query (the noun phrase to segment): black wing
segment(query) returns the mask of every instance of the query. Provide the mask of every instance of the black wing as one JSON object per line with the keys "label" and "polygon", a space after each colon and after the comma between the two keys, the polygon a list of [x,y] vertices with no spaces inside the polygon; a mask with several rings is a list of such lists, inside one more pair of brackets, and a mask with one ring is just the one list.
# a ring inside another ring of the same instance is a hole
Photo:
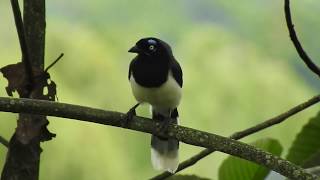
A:
{"label": "black wing", "polygon": [[172,74],[174,78],[180,86],[181,88],[183,84],[183,77],[182,77],[183,75],[182,70],[178,62],[174,59],[171,64],[171,68]]}
{"label": "black wing", "polygon": [[136,60],[136,58],[134,58],[131,62],[129,66],[128,79],[130,80],[132,68],[134,63]]}

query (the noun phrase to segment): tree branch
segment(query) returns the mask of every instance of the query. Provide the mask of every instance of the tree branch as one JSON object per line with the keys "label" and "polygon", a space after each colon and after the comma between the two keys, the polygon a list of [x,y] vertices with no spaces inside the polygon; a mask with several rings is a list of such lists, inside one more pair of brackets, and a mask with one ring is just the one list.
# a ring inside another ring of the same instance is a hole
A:
{"label": "tree branch", "polygon": [[285,0],[284,8],[286,21],[290,36],[291,39],[300,57],[311,71],[318,75],[320,78],[320,70],[318,66],[314,63],[304,50],[301,44],[298,39],[298,38],[294,29],[294,26],[292,22],[290,8],[290,0]]}
{"label": "tree branch", "polygon": [[24,25],[26,38],[31,62],[32,67],[33,66],[39,67],[44,70],[44,64],[45,42],[45,29],[46,25],[45,16],[45,0],[24,0]]}
{"label": "tree branch", "polygon": [[64,55],[64,53],[61,53],[57,59],[53,62],[46,68],[45,68],[44,72],[48,72],[48,70],[54,66]]}
{"label": "tree branch", "polygon": [[209,148],[245,159],[264,166],[285,176],[292,179],[297,179],[301,180],[306,179],[317,179],[317,176],[305,172],[306,171],[290,162],[251,146],[241,142],[217,135],[181,126],[174,124],[170,124],[167,134],[161,133],[160,130],[160,122],[141,117],[135,117],[128,123],[128,127],[122,127],[125,122],[125,114],[117,112],[100,110],[88,107],[48,101],[28,99],[20,98],[22,99],[0,97],[0,111],[19,113],[27,113],[44,115],[75,119],[83,121],[125,128],[137,131],[144,132],[167,138],[175,138],[187,144]]}
{"label": "tree branch", "polygon": [[1,136],[0,137],[0,143],[6,147],[8,147],[9,146],[9,142],[4,138]]}
{"label": "tree branch", "polygon": [[298,113],[319,102],[320,100],[320,95],[316,95],[318,96],[315,96],[305,102],[304,102],[281,114],[277,116],[267,120],[262,123],[258,124],[257,125],[242,131],[237,132],[230,136],[230,138],[235,139],[240,139],[247,136],[265,129],[272,126],[280,123],[284,121],[288,118]]}
{"label": "tree branch", "polygon": [[22,55],[22,61],[24,65],[26,73],[26,78],[29,83],[27,87],[27,93],[24,95],[22,96],[27,97],[28,97],[34,85],[33,75],[32,68],[31,64],[26,40],[25,35],[24,27],[21,15],[21,13],[19,5],[18,0],[11,0],[11,6],[13,11],[15,23],[18,35],[20,47]]}
{"label": "tree branch", "polygon": [[[230,138],[237,140],[265,129],[272,126],[280,123],[299,112],[319,102],[320,100],[320,95],[317,95],[303,103],[302,103],[283,113],[277,116],[267,120],[261,123],[249,128],[242,131],[237,132],[231,135]],[[178,171],[177,169],[176,173],[191,166],[195,164],[200,160],[214,152],[215,150],[210,149],[207,149],[203,150],[199,153],[186,160],[179,164]],[[174,175],[168,172],[164,172],[150,179],[155,180],[161,180],[169,177]]]}

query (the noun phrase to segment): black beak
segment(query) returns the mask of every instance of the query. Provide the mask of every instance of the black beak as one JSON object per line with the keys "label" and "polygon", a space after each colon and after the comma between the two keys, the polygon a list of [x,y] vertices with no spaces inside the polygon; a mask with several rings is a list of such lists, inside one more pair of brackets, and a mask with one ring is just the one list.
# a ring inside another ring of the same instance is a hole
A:
{"label": "black beak", "polygon": [[128,52],[135,53],[140,53],[141,51],[137,46],[133,46],[132,48],[128,50]]}

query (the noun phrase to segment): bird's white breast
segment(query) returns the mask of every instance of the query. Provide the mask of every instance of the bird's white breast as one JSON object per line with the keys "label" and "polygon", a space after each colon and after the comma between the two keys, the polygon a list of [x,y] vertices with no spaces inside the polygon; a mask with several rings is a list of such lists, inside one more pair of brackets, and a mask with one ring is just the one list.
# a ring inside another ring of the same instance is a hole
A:
{"label": "bird's white breast", "polygon": [[167,81],[165,83],[158,87],[149,88],[145,87],[142,86],[137,83],[132,75],[131,74],[130,82],[133,94],[138,102],[146,102],[150,104],[155,107],[164,108],[168,108],[172,109],[177,107],[179,105],[182,93],[181,88],[174,78],[172,76],[171,72],[169,72]]}

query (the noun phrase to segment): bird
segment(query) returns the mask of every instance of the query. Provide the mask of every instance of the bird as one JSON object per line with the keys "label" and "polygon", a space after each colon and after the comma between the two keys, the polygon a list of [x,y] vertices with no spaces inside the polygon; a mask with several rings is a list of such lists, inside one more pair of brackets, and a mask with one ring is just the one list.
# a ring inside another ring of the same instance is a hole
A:
{"label": "bird", "polygon": [[[128,52],[137,54],[130,63],[128,77],[131,87],[132,92],[138,103],[129,110],[127,114],[130,120],[135,114],[135,109],[142,103],[147,103],[151,105],[152,115],[152,119],[161,121],[163,131],[166,131],[170,123],[179,124],[178,119],[179,114],[177,108],[180,103],[182,95],[183,77],[182,70],[180,65],[173,55],[172,50],[168,43],[154,37],[147,37],[139,40]],[[165,138],[152,135],[151,140],[151,161],[154,169],[167,171],[174,174],[178,168],[179,162],[179,141],[173,138]]]}

